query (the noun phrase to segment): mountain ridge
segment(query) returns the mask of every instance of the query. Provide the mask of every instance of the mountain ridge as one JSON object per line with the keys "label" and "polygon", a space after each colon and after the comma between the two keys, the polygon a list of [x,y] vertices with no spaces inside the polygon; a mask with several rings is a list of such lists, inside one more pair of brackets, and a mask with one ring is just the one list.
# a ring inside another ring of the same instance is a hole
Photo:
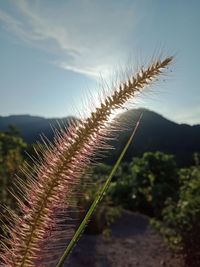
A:
{"label": "mountain ridge", "polygon": [[[127,125],[127,131],[118,131],[116,135],[116,139],[110,143],[116,148],[112,155],[106,159],[106,162],[113,164],[129,137],[142,111],[143,117],[133,143],[130,147],[124,160],[130,161],[133,156],[141,155],[146,151],[161,151],[175,155],[179,164],[184,166],[193,164],[192,163],[193,154],[196,152],[200,153],[200,144],[199,140],[200,134],[200,125],[196,125],[180,124],[172,121],[155,112],[145,109],[140,108],[140,109],[126,111],[120,114],[118,118],[121,123]],[[63,123],[67,125],[72,121],[78,119],[72,116],[61,118],[44,118],[39,116],[23,115],[13,115],[4,117],[0,116],[0,131],[6,131],[9,125],[14,125],[20,130],[25,141],[29,143],[34,143],[39,140],[42,133],[52,140],[54,135],[53,133],[52,126],[59,128],[59,123],[62,127]]]}

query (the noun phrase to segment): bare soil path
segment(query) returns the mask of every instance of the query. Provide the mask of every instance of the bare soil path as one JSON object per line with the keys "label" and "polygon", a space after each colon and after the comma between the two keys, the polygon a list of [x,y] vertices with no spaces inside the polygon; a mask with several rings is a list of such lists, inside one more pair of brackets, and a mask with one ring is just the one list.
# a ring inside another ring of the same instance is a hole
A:
{"label": "bare soil path", "polygon": [[112,233],[110,237],[106,238],[101,235],[83,235],[79,241],[73,252],[70,256],[68,261],[65,265],[65,267],[133,267],[137,266],[144,267],[159,267],[163,266],[168,267],[182,267],[181,259],[172,253],[163,242],[163,240],[159,234],[153,230],[149,223],[149,218],[143,215],[133,213],[126,211],[124,211],[121,217],[112,227]]}

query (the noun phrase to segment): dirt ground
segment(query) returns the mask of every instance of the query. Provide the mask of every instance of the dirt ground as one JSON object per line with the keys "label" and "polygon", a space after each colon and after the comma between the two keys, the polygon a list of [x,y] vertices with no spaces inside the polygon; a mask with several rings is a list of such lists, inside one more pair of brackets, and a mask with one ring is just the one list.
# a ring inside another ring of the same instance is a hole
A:
{"label": "dirt ground", "polygon": [[73,252],[70,256],[68,261],[64,267],[132,267],[138,266],[145,267],[158,267],[162,266],[169,267],[182,267],[181,258],[175,255],[167,248],[159,234],[153,230],[149,223],[148,217],[139,214],[135,214],[127,211],[124,211],[121,217],[111,228],[112,232],[109,238],[102,235],[83,235],[79,241]]}

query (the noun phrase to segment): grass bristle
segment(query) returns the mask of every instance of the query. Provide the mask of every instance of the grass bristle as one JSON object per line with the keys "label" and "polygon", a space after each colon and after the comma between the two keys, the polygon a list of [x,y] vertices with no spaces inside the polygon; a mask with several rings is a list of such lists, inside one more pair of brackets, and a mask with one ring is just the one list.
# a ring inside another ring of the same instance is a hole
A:
{"label": "grass bristle", "polygon": [[[24,171],[28,179],[26,184],[19,181],[19,187],[22,186],[24,194],[21,198],[27,201],[18,200],[22,216],[18,216],[14,213],[10,212],[13,222],[10,231],[10,237],[2,247],[1,257],[3,262],[2,266],[28,267],[37,266],[54,266],[59,258],[52,259],[51,255],[53,251],[60,252],[62,249],[57,241],[61,236],[62,227],[59,227],[65,214],[70,210],[70,200],[76,186],[80,181],[80,177],[86,167],[90,165],[97,150],[106,147],[105,142],[109,132],[108,123],[110,117],[113,111],[124,106],[128,100],[132,98],[146,86],[152,83],[159,75],[163,73],[165,67],[171,63],[172,57],[165,58],[167,59],[154,61],[145,69],[141,69],[136,76],[131,77],[126,81],[121,83],[119,87],[111,95],[106,97],[98,108],[85,120],[72,123],[69,128],[56,133],[56,139],[53,145],[43,137],[46,148],[43,152],[40,162],[35,162],[34,172],[28,173],[26,168]],[[66,229],[65,233],[69,239],[72,234],[73,230],[73,223],[70,223]],[[40,151],[36,154],[41,155]]]}

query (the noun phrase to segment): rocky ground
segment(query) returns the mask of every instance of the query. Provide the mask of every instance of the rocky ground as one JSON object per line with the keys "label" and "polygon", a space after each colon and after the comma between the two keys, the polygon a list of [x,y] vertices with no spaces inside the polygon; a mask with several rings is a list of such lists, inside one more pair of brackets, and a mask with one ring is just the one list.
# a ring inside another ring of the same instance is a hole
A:
{"label": "rocky ground", "polygon": [[182,267],[181,258],[176,256],[168,249],[160,235],[150,226],[148,217],[139,214],[135,214],[127,211],[124,211],[121,217],[111,228],[112,234],[108,237],[101,235],[83,235],[79,241],[73,252],[70,256],[68,261],[65,265],[65,267],[133,267],[137,266],[146,267],[159,267],[163,266],[168,267]]}

